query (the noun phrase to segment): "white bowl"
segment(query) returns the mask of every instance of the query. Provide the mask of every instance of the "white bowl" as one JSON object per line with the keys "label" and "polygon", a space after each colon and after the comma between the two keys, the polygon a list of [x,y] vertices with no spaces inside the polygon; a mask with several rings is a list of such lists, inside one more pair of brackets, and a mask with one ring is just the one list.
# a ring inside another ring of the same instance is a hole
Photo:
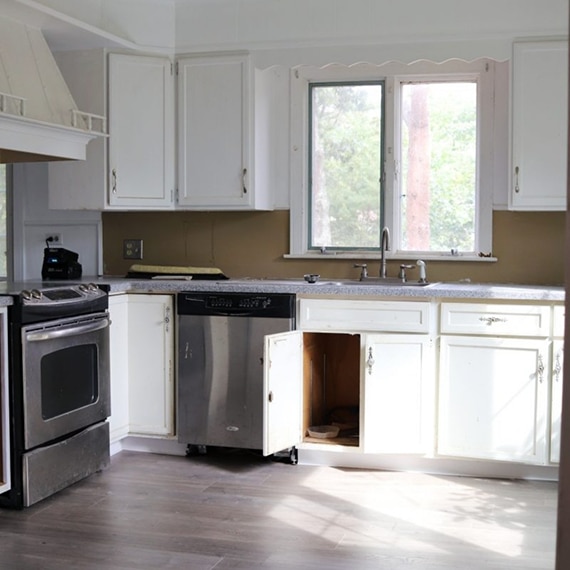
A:
{"label": "white bowl", "polygon": [[334,425],[326,425],[322,426],[312,426],[308,428],[308,432],[311,437],[326,439],[330,438],[334,438],[338,436],[339,431],[339,427]]}

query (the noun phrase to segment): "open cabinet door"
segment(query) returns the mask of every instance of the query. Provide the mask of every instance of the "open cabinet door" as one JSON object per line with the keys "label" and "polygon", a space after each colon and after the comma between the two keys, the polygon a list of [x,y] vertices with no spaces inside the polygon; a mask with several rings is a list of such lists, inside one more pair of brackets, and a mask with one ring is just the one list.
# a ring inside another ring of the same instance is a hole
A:
{"label": "open cabinet door", "polygon": [[303,363],[302,355],[303,337],[302,332],[298,331],[284,333],[265,336],[264,359],[264,414],[263,455],[269,455],[296,446],[301,438],[301,430]]}

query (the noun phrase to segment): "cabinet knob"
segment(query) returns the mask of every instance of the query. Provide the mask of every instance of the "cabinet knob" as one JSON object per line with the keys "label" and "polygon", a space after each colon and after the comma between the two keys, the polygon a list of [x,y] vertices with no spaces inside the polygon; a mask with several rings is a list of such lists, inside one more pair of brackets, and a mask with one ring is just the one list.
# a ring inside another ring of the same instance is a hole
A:
{"label": "cabinet knob", "polygon": [[538,355],[538,361],[537,372],[539,383],[543,382],[544,371],[545,369],[543,360],[542,355]]}
{"label": "cabinet knob", "polygon": [[368,360],[367,358],[368,373],[371,374],[372,374],[372,368],[375,362],[373,356],[372,347],[369,347]]}
{"label": "cabinet knob", "polygon": [[273,393],[271,390],[268,395],[268,400],[270,403],[273,402]]}
{"label": "cabinet knob", "polygon": [[556,355],[554,371],[554,378],[556,382],[559,382],[561,378],[562,367],[561,360],[561,351],[558,351]]}

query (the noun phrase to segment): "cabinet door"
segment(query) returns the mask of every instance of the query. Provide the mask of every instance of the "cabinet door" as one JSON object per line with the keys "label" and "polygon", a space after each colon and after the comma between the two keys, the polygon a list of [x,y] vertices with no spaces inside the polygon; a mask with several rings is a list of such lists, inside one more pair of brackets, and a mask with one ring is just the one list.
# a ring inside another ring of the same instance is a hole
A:
{"label": "cabinet door", "polygon": [[174,110],[173,74],[171,62],[166,58],[110,54],[109,60],[109,202],[111,206],[138,208],[169,209],[173,203],[174,181]]}
{"label": "cabinet door", "polygon": [[250,109],[251,91],[249,61],[246,55],[183,58],[178,61],[179,149],[179,191],[178,204],[187,207],[223,209],[248,209],[253,207],[254,193],[251,163]]}
{"label": "cabinet door", "polygon": [[548,386],[549,354],[549,341],[529,339],[442,336],[440,354],[439,410],[438,433],[438,452],[442,455],[536,463],[545,463],[546,399]]}
{"label": "cabinet door", "polygon": [[128,295],[109,295],[109,311],[111,320],[110,335],[111,399],[111,415],[109,419],[111,444],[128,435],[129,427],[129,365],[128,338],[129,333],[128,312]]}
{"label": "cabinet door", "polygon": [[512,84],[513,96],[512,131],[512,153],[510,207],[517,210],[564,210],[566,206],[567,139],[568,45],[567,41],[538,41],[514,43]]}
{"label": "cabinet door", "polygon": [[302,333],[296,331],[266,336],[264,351],[264,402],[263,455],[269,455],[298,445],[301,439],[302,425],[303,339]]}
{"label": "cabinet door", "polygon": [[174,435],[173,343],[173,301],[171,295],[129,295],[129,320],[128,339],[129,361],[129,410],[130,432],[137,434]]}
{"label": "cabinet door", "polygon": [[0,493],[10,490],[11,486],[10,451],[10,433],[9,410],[8,403],[9,399],[8,388],[8,362],[7,331],[7,310],[4,308],[0,310]]}
{"label": "cabinet door", "polygon": [[559,464],[560,458],[561,416],[562,412],[563,370],[564,360],[564,340],[555,340],[553,343],[553,357],[552,376],[551,399],[551,420],[550,443],[550,462]]}
{"label": "cabinet door", "polygon": [[404,334],[400,335],[377,335],[371,334],[366,336],[364,375],[364,451],[380,453],[419,453],[428,451],[433,446],[434,432],[434,419],[433,415],[435,391],[434,384],[433,351],[433,343],[429,335]]}

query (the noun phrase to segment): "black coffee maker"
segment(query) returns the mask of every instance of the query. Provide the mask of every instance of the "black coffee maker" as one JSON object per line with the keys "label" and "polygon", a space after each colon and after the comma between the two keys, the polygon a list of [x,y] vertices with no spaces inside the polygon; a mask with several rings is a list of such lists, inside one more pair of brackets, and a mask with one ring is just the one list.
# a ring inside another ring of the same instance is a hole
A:
{"label": "black coffee maker", "polygon": [[44,257],[42,267],[42,280],[67,280],[80,278],[82,274],[82,267],[78,260],[79,254],[61,247],[48,247],[44,248]]}

